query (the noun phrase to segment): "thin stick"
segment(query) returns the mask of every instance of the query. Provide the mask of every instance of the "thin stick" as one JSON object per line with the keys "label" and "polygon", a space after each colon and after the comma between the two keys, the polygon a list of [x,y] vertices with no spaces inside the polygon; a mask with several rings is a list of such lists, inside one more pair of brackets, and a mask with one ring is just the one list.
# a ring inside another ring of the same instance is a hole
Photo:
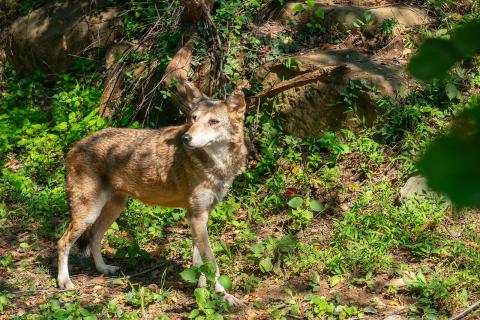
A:
{"label": "thin stick", "polygon": [[468,307],[458,314],[450,318],[449,320],[458,320],[463,318],[472,312],[480,307],[480,301],[475,302],[475,303]]}

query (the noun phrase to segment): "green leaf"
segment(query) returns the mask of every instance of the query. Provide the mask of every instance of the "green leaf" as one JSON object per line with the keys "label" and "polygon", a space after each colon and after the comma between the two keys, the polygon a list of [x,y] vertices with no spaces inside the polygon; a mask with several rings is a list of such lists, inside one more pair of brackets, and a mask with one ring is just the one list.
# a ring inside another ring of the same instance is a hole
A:
{"label": "green leaf", "polygon": [[218,281],[225,289],[229,291],[232,290],[233,284],[232,286],[232,281],[229,277],[225,275],[221,275],[218,279]]}
{"label": "green leaf", "polygon": [[306,3],[309,10],[310,8],[310,10],[314,8],[315,2],[315,0],[307,0]]}
{"label": "green leaf", "polygon": [[29,248],[30,246],[29,244],[25,242],[22,242],[19,244],[20,248],[25,249]]}
{"label": "green leaf", "polygon": [[293,197],[288,203],[288,204],[290,207],[295,209],[299,207],[303,204],[304,200],[300,197],[296,196],[298,197]]}
{"label": "green leaf", "polygon": [[314,14],[315,14],[315,16],[321,19],[324,19],[325,15],[325,11],[321,9],[317,9]]}
{"label": "green leaf", "polygon": [[421,271],[419,271],[416,276],[417,276],[417,279],[422,282],[425,283],[427,283],[427,281],[425,277]]}
{"label": "green leaf", "polygon": [[455,123],[452,130],[447,134],[436,138],[418,162],[418,166],[423,175],[427,178],[428,184],[431,189],[444,193],[459,207],[475,207],[480,208],[480,150],[479,146],[480,136],[480,96],[475,96],[470,99],[474,100],[471,110],[464,112]]}
{"label": "green leaf", "polygon": [[197,268],[193,267],[191,268],[186,269],[180,273],[180,275],[184,281],[191,283],[195,283],[198,281],[200,274],[199,270]]}
{"label": "green leaf", "polygon": [[200,315],[200,311],[198,309],[194,309],[190,312],[189,317],[191,319],[193,319],[198,318],[196,317]]}
{"label": "green leaf", "polygon": [[273,270],[273,265],[271,259],[272,258],[265,258],[261,260],[260,259],[259,266],[260,266],[260,270],[265,273],[270,272]]}
{"label": "green leaf", "polygon": [[451,100],[455,99],[456,98],[460,95],[460,93],[456,86],[454,84],[450,83],[447,83],[445,87],[445,91],[447,95],[447,97]]}
{"label": "green leaf", "polygon": [[324,210],[324,206],[323,205],[320,201],[316,200],[311,200],[310,203],[310,209],[317,212],[320,212]]}
{"label": "green leaf", "polygon": [[408,66],[408,71],[411,73],[417,78],[421,80],[428,80],[441,77],[458,61],[462,58],[462,55],[451,41],[442,39],[429,39],[424,42],[416,55],[411,60]]}
{"label": "green leaf", "polygon": [[254,254],[258,256],[263,254],[264,250],[265,252],[265,247],[263,243],[258,243],[254,245],[253,245],[251,249],[251,250]]}
{"label": "green leaf", "polygon": [[296,239],[293,235],[287,234],[282,239],[277,242],[277,248],[280,252],[285,253],[287,253],[291,251],[295,248],[297,244],[297,240]]}
{"label": "green leaf", "polygon": [[365,22],[368,23],[372,20],[372,14],[371,12],[367,12],[364,17],[365,18]]}
{"label": "green leaf", "polygon": [[320,277],[318,273],[319,272],[313,271],[312,274],[312,276],[311,280],[312,284],[319,285],[320,283]]}
{"label": "green leaf", "polygon": [[461,60],[480,52],[480,41],[478,41],[478,34],[480,34],[480,21],[472,21],[458,28],[454,31],[449,39],[428,39],[421,45],[416,55],[411,60],[408,66],[408,70],[412,75],[421,80],[428,80],[443,77],[453,65]]}
{"label": "green leaf", "polygon": [[303,4],[300,3],[296,5],[293,8],[293,12],[296,14],[300,13],[304,11],[304,7]]}
{"label": "green leaf", "polygon": [[339,275],[335,275],[335,276],[330,277],[329,281],[329,285],[330,287],[334,287],[338,284],[343,280],[343,277]]}
{"label": "green leaf", "polygon": [[208,300],[210,296],[210,293],[208,289],[206,288],[196,288],[194,291],[194,295],[197,303],[200,307],[201,306],[205,305]]}
{"label": "green leaf", "polygon": [[62,122],[58,124],[53,128],[53,130],[61,132],[67,130],[68,127],[67,122]]}

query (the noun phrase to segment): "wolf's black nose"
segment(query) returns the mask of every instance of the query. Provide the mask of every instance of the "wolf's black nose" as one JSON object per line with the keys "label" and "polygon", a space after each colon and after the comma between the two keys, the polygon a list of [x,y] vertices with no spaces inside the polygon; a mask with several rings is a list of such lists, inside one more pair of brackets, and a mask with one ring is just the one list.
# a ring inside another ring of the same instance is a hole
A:
{"label": "wolf's black nose", "polygon": [[191,141],[192,139],[191,135],[187,134],[189,133],[184,133],[186,134],[183,134],[181,138],[182,138],[183,143],[188,145]]}

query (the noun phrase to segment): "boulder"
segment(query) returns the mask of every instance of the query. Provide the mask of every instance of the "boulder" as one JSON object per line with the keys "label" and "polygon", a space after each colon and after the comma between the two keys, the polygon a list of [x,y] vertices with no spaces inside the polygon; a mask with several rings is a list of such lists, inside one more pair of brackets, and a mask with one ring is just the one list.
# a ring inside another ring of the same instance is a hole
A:
{"label": "boulder", "polygon": [[428,186],[427,179],[422,176],[413,176],[408,179],[403,187],[399,190],[400,201],[404,201],[409,198],[416,196],[423,197],[434,194],[434,193]]}
{"label": "boulder", "polygon": [[[399,88],[406,83],[403,65],[391,61],[387,63],[380,61],[351,49],[335,50],[315,50],[265,65],[257,71],[255,79],[263,84],[267,88],[283,80],[287,80],[309,71],[328,66],[336,66],[344,64],[349,68],[350,72],[340,75],[328,82],[317,82],[287,90],[276,97],[281,112],[287,120],[284,127],[288,133],[301,137],[317,136],[326,130],[337,130],[341,128],[355,129],[373,124],[377,114],[377,109],[374,98],[378,95],[394,95]],[[349,99],[353,100],[351,104],[344,102]],[[376,90],[368,90],[367,87],[374,87]],[[357,85],[352,90],[352,84]],[[348,92],[354,95],[349,96]]]}
{"label": "boulder", "polygon": [[[288,2],[278,16],[278,20],[284,24],[290,24],[292,20],[296,22],[295,24],[300,27],[304,27],[309,23],[313,22],[318,23],[327,28],[338,28],[341,30],[356,30],[355,21],[360,20],[365,21],[366,15],[371,15],[371,20],[365,25],[365,29],[369,31],[373,31],[381,26],[386,19],[393,19],[397,21],[397,27],[410,27],[425,24],[431,22],[426,12],[422,9],[414,7],[402,5],[389,5],[377,7],[357,6],[344,6],[338,5],[325,1],[317,1],[313,9],[309,9],[305,8],[302,12],[296,12],[295,9],[299,2]],[[324,18],[318,18],[315,14],[318,10],[322,10],[324,14]]]}
{"label": "boulder", "polygon": [[7,58],[17,71],[22,74],[28,74],[38,71],[54,74],[65,72],[71,64],[75,57],[81,56],[86,57],[92,48],[107,48],[119,38],[123,32],[123,22],[119,16],[120,10],[116,8],[109,8],[99,9],[93,6],[91,0],[69,0],[61,2],[54,2],[39,8],[26,15],[15,20],[11,26],[7,51]]}

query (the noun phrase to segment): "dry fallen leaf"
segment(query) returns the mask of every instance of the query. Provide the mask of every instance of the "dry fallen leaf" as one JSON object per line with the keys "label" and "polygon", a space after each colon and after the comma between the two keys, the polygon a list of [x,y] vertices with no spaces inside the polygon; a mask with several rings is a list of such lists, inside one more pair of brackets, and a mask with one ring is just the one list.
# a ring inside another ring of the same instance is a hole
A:
{"label": "dry fallen leaf", "polygon": [[95,282],[101,283],[105,281],[105,277],[104,274],[100,274],[99,276],[93,278],[91,281],[97,283]]}

